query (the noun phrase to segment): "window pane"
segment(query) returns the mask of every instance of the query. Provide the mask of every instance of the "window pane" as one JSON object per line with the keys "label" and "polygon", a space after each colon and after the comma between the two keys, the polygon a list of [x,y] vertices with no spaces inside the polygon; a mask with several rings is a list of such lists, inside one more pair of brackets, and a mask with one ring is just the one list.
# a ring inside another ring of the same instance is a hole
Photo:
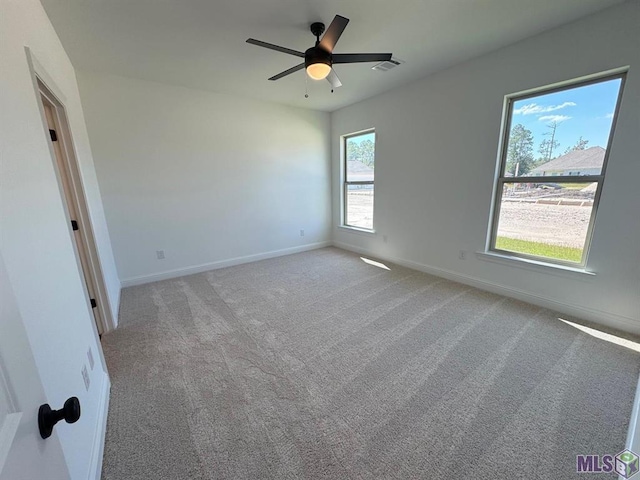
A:
{"label": "window pane", "polygon": [[347,185],[346,205],[345,214],[345,224],[351,226],[369,229],[373,229],[374,186],[372,183],[365,185]]}
{"label": "window pane", "polygon": [[496,249],[566,261],[580,263],[587,236],[597,183],[570,183],[566,184],[546,183],[510,183],[504,185],[495,244]]}
{"label": "window pane", "polygon": [[372,132],[347,138],[346,143],[346,182],[374,181],[375,143],[375,134]]}
{"label": "window pane", "polygon": [[504,177],[523,176],[580,176],[601,174],[613,120],[617,100],[622,80],[617,78],[597,83],[527,98],[512,103],[511,126],[506,155]]}

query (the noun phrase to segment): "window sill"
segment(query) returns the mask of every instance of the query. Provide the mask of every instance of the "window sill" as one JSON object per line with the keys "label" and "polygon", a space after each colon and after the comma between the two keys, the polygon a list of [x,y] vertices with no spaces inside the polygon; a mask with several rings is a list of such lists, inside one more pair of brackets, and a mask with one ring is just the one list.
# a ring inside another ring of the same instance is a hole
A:
{"label": "window sill", "polygon": [[352,232],[353,233],[357,233],[371,235],[377,233],[372,229],[373,230],[357,227],[355,227],[343,225],[338,225],[337,228]]}
{"label": "window sill", "polygon": [[479,251],[475,254],[480,260],[503,264],[516,267],[539,271],[545,273],[562,274],[566,274],[570,276],[577,275],[584,276],[585,278],[594,277],[597,273],[588,271],[584,268],[580,267],[574,267],[541,261],[496,253],[497,252],[485,252]]}

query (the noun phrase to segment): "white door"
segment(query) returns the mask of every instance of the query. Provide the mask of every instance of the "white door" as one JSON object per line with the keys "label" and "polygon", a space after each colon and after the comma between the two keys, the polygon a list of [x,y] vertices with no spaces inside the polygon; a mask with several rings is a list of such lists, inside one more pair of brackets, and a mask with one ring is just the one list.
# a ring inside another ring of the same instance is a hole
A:
{"label": "white door", "polygon": [[[0,251],[0,480],[69,479],[69,474],[61,447],[55,428],[72,428],[74,425],[60,425],[54,428],[53,435],[44,441],[39,434],[37,417],[40,405],[46,403],[43,387],[35,363],[32,352],[6,271],[3,257]],[[63,406],[51,405],[56,410]]]}

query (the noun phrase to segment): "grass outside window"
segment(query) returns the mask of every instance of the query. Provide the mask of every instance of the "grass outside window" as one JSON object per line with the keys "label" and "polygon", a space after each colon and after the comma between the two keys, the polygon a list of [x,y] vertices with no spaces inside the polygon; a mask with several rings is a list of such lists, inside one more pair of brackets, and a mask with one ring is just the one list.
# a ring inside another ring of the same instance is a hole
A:
{"label": "grass outside window", "polygon": [[537,242],[516,239],[505,237],[497,237],[495,244],[496,249],[536,256],[554,259],[558,259],[578,263],[581,261],[583,250],[580,248],[553,245]]}

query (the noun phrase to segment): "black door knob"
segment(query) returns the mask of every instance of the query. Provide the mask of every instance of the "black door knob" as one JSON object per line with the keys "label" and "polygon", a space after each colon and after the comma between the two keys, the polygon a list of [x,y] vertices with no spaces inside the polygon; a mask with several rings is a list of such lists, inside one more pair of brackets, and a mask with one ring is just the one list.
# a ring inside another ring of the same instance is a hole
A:
{"label": "black door knob", "polygon": [[62,409],[58,410],[52,410],[48,404],[44,404],[40,406],[38,416],[38,422],[40,434],[43,439],[45,439],[51,436],[53,428],[57,422],[63,419],[68,423],[74,423],[79,419],[81,414],[80,403],[77,397],[71,397],[66,400]]}

